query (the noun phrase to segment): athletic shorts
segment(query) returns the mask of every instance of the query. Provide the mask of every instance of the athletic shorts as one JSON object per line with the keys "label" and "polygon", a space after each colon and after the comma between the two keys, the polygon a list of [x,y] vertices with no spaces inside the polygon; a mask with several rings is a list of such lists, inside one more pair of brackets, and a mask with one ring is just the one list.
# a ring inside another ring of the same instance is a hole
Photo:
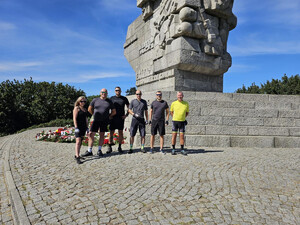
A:
{"label": "athletic shorts", "polygon": [[78,127],[79,131],[79,134],[75,134],[75,138],[81,138],[85,136],[87,128],[85,127]]}
{"label": "athletic shorts", "polygon": [[123,117],[113,117],[113,118],[110,122],[110,130],[123,130],[124,128],[124,124],[125,120],[123,119],[121,118]]}
{"label": "athletic shorts", "polygon": [[161,120],[155,121],[157,120],[153,120],[151,126],[151,133],[152,135],[156,135],[157,133],[158,130],[160,136],[165,135],[165,121]]}
{"label": "athletic shorts", "polygon": [[99,128],[100,128],[100,132],[107,132],[108,130],[107,125],[108,127],[108,120],[106,121],[93,121],[90,131],[91,129],[91,132],[99,132]]}
{"label": "athletic shorts", "polygon": [[183,121],[172,121],[172,131],[173,133],[177,133],[179,129],[180,134],[181,133],[185,133],[185,122]]}
{"label": "athletic shorts", "polygon": [[145,128],[145,121],[143,120],[138,120],[134,118],[133,118],[131,123],[130,130],[130,136],[133,137],[136,135],[137,131],[137,129],[139,129],[140,135],[141,137],[145,137],[146,133]]}

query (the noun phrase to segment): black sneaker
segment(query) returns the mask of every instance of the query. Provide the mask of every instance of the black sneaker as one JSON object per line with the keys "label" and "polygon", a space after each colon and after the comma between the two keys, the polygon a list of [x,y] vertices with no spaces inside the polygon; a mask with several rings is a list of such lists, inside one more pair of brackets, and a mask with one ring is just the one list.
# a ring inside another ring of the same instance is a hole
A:
{"label": "black sneaker", "polygon": [[186,151],[182,150],[181,151],[182,156],[183,155],[187,155]]}
{"label": "black sneaker", "polygon": [[82,157],[91,156],[93,155],[93,153],[88,151],[85,152],[85,153],[81,155]]}
{"label": "black sneaker", "polygon": [[75,155],[75,159],[77,163],[78,164],[82,164],[83,163],[80,159],[80,157],[76,157]]}
{"label": "black sneaker", "polygon": [[123,153],[123,151],[121,147],[118,147],[118,152]]}
{"label": "black sneaker", "polygon": [[143,153],[146,153],[147,152],[146,149],[141,149],[142,154]]}
{"label": "black sneaker", "polygon": [[133,152],[133,150],[131,148],[128,152],[128,154],[132,154]]}
{"label": "black sneaker", "polygon": [[176,153],[174,149],[173,149],[171,153],[172,155],[176,155]]}
{"label": "black sneaker", "polygon": [[106,152],[106,154],[110,154],[112,152],[112,148],[109,144],[108,149]]}
{"label": "black sneaker", "polygon": [[98,157],[102,157],[103,155],[102,151],[100,150],[99,149],[97,153]]}

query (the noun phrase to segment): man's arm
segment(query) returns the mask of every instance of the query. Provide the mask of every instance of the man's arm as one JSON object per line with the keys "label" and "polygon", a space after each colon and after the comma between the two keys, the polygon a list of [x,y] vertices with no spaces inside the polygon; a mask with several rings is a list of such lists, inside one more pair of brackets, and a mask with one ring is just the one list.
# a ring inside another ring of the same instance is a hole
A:
{"label": "man's arm", "polygon": [[152,116],[153,110],[151,107],[149,115],[149,120],[152,120]]}
{"label": "man's arm", "polygon": [[166,121],[170,120],[169,119],[170,112],[168,107],[167,109],[166,107]]}
{"label": "man's arm", "polygon": [[186,118],[188,116],[189,112],[186,112]]}
{"label": "man's arm", "polygon": [[88,107],[88,111],[92,116],[94,113],[94,108],[91,106]]}
{"label": "man's arm", "polygon": [[145,113],[146,121],[148,121],[148,110],[145,110]]}
{"label": "man's arm", "polygon": [[112,119],[112,117],[116,115],[116,109],[112,109],[111,112],[111,114],[109,116],[110,119]]}

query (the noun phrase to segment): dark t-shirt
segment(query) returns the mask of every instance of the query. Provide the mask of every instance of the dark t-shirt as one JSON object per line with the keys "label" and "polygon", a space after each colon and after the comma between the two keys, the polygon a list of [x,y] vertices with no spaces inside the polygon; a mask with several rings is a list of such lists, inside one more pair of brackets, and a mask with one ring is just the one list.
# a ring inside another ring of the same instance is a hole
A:
{"label": "dark t-shirt", "polygon": [[140,101],[136,99],[134,99],[130,102],[129,109],[131,110],[136,114],[137,114],[142,118],[144,118],[144,111],[147,110],[148,110],[147,103],[144,99],[140,99],[142,100]]}
{"label": "dark t-shirt", "polygon": [[152,120],[163,120],[164,122],[165,118],[165,110],[169,107],[166,101],[163,100],[159,101],[156,100],[151,103],[152,115]]}
{"label": "dark t-shirt", "polygon": [[113,103],[110,99],[106,98],[105,100],[100,98],[94,98],[90,104],[94,109],[94,120],[97,121],[104,121],[109,119],[109,110],[111,109],[115,109],[115,107]]}
{"label": "dark t-shirt", "polygon": [[110,98],[114,105],[116,109],[116,113],[115,117],[121,117],[125,115],[125,111],[124,109],[125,105],[129,105],[129,102],[127,98],[123,96],[117,97],[118,96],[113,96]]}

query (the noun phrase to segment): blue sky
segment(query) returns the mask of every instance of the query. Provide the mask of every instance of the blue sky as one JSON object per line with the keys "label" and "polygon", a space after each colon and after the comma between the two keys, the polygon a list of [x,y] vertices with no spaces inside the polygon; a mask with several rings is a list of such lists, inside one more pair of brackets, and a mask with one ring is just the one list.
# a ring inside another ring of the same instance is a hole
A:
{"label": "blue sky", "polygon": [[[106,87],[111,95],[115,86],[121,86],[124,95],[127,88],[135,86],[135,73],[125,58],[123,51],[128,25],[141,14],[141,9],[136,7],[136,0],[0,0],[0,81],[16,79],[21,80],[32,77],[34,81],[53,81],[71,85],[84,90],[88,96],[99,94],[101,88]],[[258,85],[274,78],[279,80],[285,73],[289,76],[299,74],[300,64],[300,1],[290,0],[235,0],[233,12],[238,17],[238,26],[229,34],[228,50],[233,60],[232,66],[224,76],[224,92],[233,92],[244,84],[248,86],[254,82]]]}

